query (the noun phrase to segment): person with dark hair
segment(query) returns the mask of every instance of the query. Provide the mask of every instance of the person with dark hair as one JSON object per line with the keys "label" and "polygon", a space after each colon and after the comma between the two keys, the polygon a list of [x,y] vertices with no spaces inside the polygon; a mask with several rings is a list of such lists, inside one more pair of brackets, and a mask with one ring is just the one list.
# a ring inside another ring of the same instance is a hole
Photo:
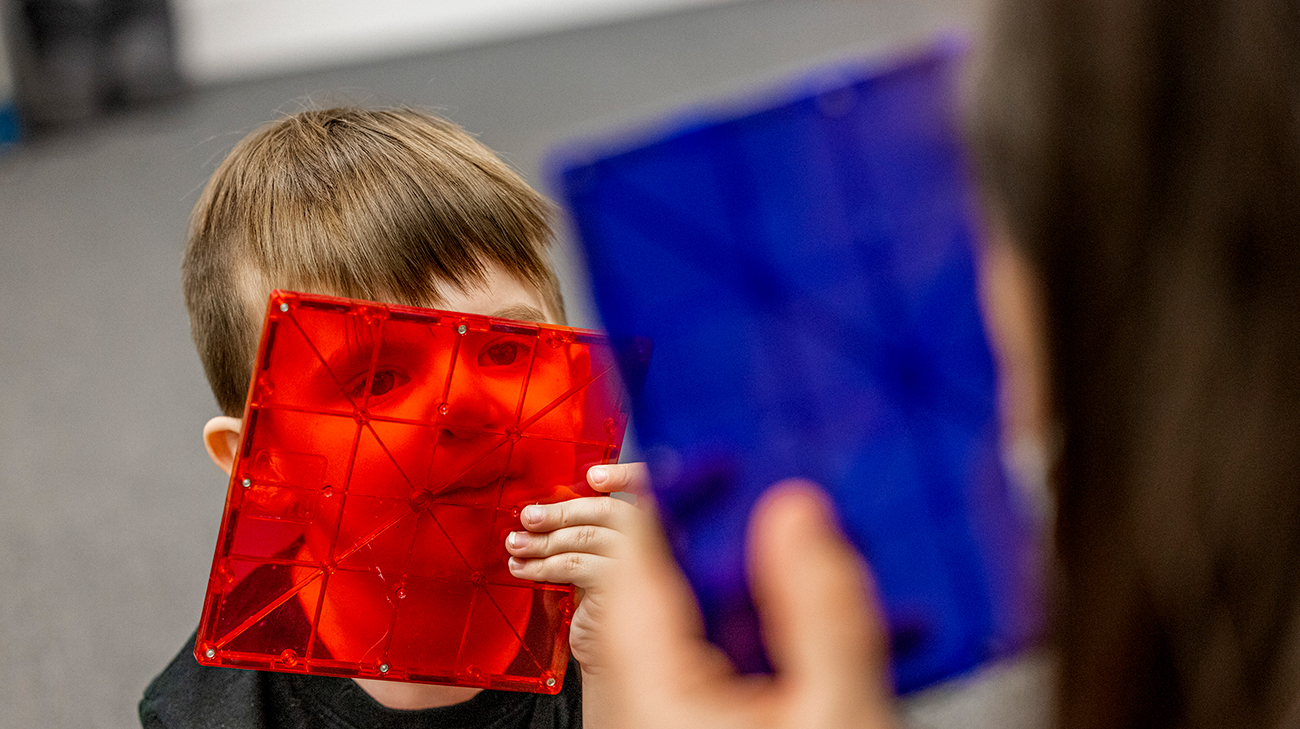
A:
{"label": "person with dark hair", "polygon": [[[976,89],[969,133],[987,201],[990,237],[983,273],[1039,301],[1047,406],[1062,438],[1052,483],[1056,494],[1054,646],[1059,656],[1057,723],[1064,729],[1143,727],[1289,727],[1300,723],[1300,488],[1300,158],[1300,4],[1286,0],[1223,0],[1195,4],[1142,0],[1006,0],[999,10]],[[621,574],[638,585],[607,609],[615,619],[659,635],[653,645],[626,641],[609,646],[624,686],[613,727],[885,727],[892,722],[882,630],[859,567],[815,489],[782,487],[758,508],[751,535],[753,582],[777,674],[770,680],[740,679],[704,643],[679,574],[664,551],[648,551]]]}
{"label": "person with dark hair", "polygon": [[1184,3],[1120,0],[1050,3],[1015,0],[1004,4],[970,127],[999,245],[1011,245],[1036,273],[1044,307],[1046,357],[1053,384],[1048,405],[1064,432],[1057,470],[1056,552],[1061,575],[1055,622],[1061,727],[1290,727],[1300,722],[1300,583],[1292,570],[1300,555],[1300,298],[1300,5],[1278,0]]}

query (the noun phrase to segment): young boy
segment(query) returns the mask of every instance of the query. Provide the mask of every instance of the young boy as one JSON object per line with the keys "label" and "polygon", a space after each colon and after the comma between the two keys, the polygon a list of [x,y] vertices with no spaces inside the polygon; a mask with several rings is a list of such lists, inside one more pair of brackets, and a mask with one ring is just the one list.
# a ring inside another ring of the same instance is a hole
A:
{"label": "young boy", "polygon": [[[265,303],[270,290],[280,288],[557,324],[565,323],[563,300],[546,255],[551,238],[548,204],[487,149],[448,121],[413,110],[336,109],[304,112],[267,125],[241,141],[214,174],[194,210],[183,269],[184,289],[196,344],[222,415],[209,420],[202,433],[210,457],[228,474],[233,467]],[[193,638],[147,690],[139,708],[145,727],[381,726],[560,727],[581,726],[580,691],[598,692],[599,675],[592,674],[599,634],[595,620],[601,586],[626,542],[623,532],[636,517],[634,508],[615,499],[591,498],[523,509],[523,528],[508,536],[509,570],[519,578],[573,583],[586,593],[573,616],[571,634],[574,657],[583,665],[582,682],[572,669],[560,694],[552,696],[467,688],[202,667],[192,658]],[[595,467],[587,479],[603,492],[626,480],[626,469]]]}

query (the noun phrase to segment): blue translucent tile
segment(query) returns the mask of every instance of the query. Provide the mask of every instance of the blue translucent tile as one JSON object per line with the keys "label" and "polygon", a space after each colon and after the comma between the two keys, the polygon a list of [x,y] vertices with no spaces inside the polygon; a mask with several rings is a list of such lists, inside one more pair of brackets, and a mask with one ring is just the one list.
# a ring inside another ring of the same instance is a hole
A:
{"label": "blue translucent tile", "polygon": [[634,418],[672,545],[702,603],[709,636],[745,671],[767,667],[743,571],[743,538],[750,509],[764,489],[784,477],[807,476],[829,489],[853,541],[867,555],[881,587],[893,636],[895,686],[906,693],[1023,647],[1040,623],[1034,586],[1031,521],[1003,472],[999,455],[994,366],[977,305],[974,264],[978,230],[972,190],[954,120],[954,88],[961,52],[951,43],[892,66],[843,66],[822,71],[744,104],[686,112],[647,131],[571,145],[554,156],[555,177],[586,252],[600,313],[613,338],[649,337],[655,353],[634,405]]}

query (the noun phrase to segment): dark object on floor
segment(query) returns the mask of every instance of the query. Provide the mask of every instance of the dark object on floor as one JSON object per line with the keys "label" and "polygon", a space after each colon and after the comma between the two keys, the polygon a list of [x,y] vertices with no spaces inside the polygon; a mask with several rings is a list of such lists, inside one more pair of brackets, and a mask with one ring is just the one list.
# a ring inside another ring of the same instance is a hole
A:
{"label": "dark object on floor", "polygon": [[86,120],[108,111],[132,108],[176,96],[184,88],[178,71],[171,13],[166,0],[10,0],[6,5],[18,107],[25,126],[37,132],[68,123]]}

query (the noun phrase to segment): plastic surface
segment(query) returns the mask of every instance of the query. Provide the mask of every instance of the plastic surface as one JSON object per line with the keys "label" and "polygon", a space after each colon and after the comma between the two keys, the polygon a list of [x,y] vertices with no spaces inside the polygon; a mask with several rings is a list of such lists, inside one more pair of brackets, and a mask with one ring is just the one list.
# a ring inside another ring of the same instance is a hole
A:
{"label": "plastic surface", "polygon": [[574,605],[572,587],[519,580],[508,572],[504,537],[518,528],[521,506],[596,495],[584,482],[589,466],[616,461],[627,421],[612,348],[605,337],[593,331],[278,291],[270,299],[195,651],[202,664],[553,693],[560,691],[568,658],[568,625]]}
{"label": "plastic surface", "polygon": [[1022,647],[1039,626],[1031,521],[1000,467],[993,363],[978,311],[973,260],[978,228],[972,191],[953,124],[953,90],[961,50],[953,43],[882,71],[878,67],[834,67],[741,107],[698,110],[623,139],[574,145],[556,156],[557,176],[588,258],[598,304],[611,336],[644,335],[655,342],[655,356],[633,410],[671,543],[703,606],[709,635],[743,671],[762,671],[766,664],[744,575],[743,539],[750,509],[763,490],[784,477],[805,476],[827,487],[855,544],[865,553],[879,582],[892,631],[895,686],[906,693]]}

